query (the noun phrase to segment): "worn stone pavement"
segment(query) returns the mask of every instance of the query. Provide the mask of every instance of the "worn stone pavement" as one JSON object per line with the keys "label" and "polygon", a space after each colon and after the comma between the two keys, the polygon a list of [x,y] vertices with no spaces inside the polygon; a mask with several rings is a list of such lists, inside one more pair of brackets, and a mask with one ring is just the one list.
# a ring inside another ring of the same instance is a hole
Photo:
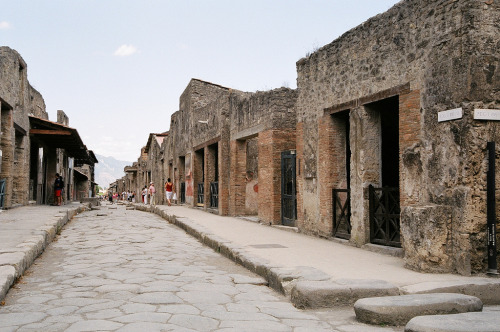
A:
{"label": "worn stone pavement", "polygon": [[297,310],[285,297],[266,286],[264,280],[218,254],[158,216],[128,209],[123,206],[104,206],[99,210],[85,212],[76,216],[8,293],[4,305],[0,307],[0,331],[206,331],[402,331],[402,328],[369,326],[356,321],[352,307],[323,310]]}

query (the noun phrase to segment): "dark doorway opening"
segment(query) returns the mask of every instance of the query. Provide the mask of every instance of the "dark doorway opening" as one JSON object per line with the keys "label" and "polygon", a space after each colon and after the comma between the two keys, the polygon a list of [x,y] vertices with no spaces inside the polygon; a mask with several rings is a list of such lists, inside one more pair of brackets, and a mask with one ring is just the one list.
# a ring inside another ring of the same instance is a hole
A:
{"label": "dark doorway opening", "polygon": [[209,204],[210,208],[214,209],[218,209],[219,203],[219,181],[218,183],[219,177],[219,160],[218,153],[219,155],[218,143],[214,143],[208,147],[209,159],[209,168],[210,172],[209,177],[210,185],[209,183],[210,193],[210,200]]}
{"label": "dark doorway opening", "polygon": [[336,188],[332,188],[332,196],[333,236],[345,239],[350,239],[351,233],[351,219],[350,188],[351,162],[350,133],[349,110],[334,114],[332,117],[337,133],[335,140],[339,141],[339,148],[343,150],[337,154],[335,159],[344,167],[340,171],[340,176],[344,185],[340,185]]}
{"label": "dark doorway opening", "polygon": [[282,224],[286,226],[295,226],[296,224],[297,209],[296,202],[296,156],[295,151],[286,151],[281,153],[281,168],[282,174],[281,206]]}
{"label": "dark doorway opening", "polygon": [[380,127],[380,186],[370,186],[369,191],[370,239],[372,243],[390,246],[401,247],[400,234],[399,167],[399,98],[396,96],[366,105],[369,110],[379,115]]}

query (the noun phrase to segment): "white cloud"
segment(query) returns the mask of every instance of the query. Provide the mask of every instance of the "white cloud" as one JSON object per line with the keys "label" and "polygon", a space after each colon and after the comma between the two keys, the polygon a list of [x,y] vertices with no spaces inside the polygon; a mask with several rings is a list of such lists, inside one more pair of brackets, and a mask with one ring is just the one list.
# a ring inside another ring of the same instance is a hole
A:
{"label": "white cloud", "polygon": [[132,45],[122,44],[114,53],[115,56],[129,56],[137,52],[137,48]]}
{"label": "white cloud", "polygon": [[11,27],[10,23],[5,21],[1,21],[0,24],[0,30],[6,29],[10,29]]}

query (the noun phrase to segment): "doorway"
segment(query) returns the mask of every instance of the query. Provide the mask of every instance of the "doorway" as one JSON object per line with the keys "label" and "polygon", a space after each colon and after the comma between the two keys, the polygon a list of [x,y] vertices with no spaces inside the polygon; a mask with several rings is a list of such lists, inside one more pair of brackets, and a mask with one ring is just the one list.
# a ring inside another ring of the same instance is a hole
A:
{"label": "doorway", "polygon": [[379,116],[380,164],[381,165],[379,186],[369,185],[369,191],[370,242],[387,246],[401,247],[400,234],[399,166],[399,98],[396,96],[366,105],[368,111],[375,112]]}
{"label": "doorway", "polygon": [[351,211],[350,188],[351,161],[350,132],[349,109],[332,115],[333,120],[337,129],[337,134],[335,138],[339,143],[339,150],[336,154],[336,160],[341,165],[339,172],[341,180],[336,188],[332,188],[332,198],[333,236],[349,240],[351,236]]}
{"label": "doorway", "polygon": [[296,198],[296,157],[295,150],[281,152],[281,208],[282,224],[286,226],[295,226],[296,224],[297,209]]}

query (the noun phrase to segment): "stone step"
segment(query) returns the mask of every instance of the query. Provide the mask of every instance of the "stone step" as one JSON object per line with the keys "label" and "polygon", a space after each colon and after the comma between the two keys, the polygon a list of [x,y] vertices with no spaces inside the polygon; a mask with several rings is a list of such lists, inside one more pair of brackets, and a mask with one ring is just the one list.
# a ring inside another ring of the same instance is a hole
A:
{"label": "stone step", "polygon": [[406,324],[414,317],[426,315],[436,315],[461,313],[482,310],[483,305],[480,299],[476,297],[461,294],[451,293],[436,293],[432,294],[425,294],[364,298],[357,301],[354,305],[354,309],[357,319],[362,322],[377,325],[384,324],[400,326]]}
{"label": "stone step", "polygon": [[413,318],[409,321],[405,328],[405,332],[500,332],[500,316],[498,312],[471,312],[469,313],[454,314],[448,315],[421,316]]}
{"label": "stone step", "polygon": [[352,305],[357,300],[362,298],[382,296],[390,296],[399,295],[399,291],[397,287],[392,284],[382,280],[362,279],[340,279],[333,281],[300,281],[296,283],[291,292],[291,300],[294,306],[301,309],[310,308],[330,308],[336,306]]}
{"label": "stone step", "polygon": [[400,288],[401,294],[414,294],[437,293],[459,293],[478,297],[486,305],[491,305],[500,304],[500,279],[482,278],[474,278],[473,280],[467,281],[449,281],[427,282],[406,286]]}

